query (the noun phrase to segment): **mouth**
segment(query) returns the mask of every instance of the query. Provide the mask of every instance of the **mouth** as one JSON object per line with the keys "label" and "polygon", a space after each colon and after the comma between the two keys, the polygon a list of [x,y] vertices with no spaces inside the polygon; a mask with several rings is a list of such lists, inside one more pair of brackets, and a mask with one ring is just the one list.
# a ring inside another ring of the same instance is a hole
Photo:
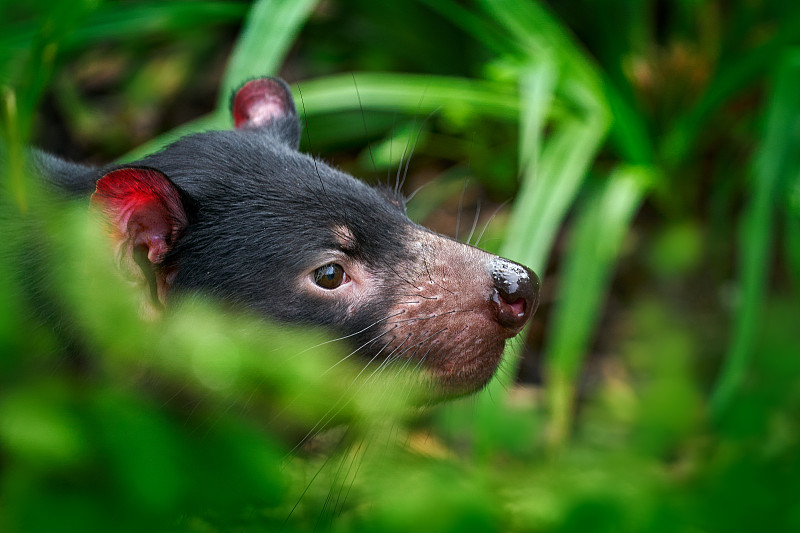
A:
{"label": "mouth", "polygon": [[[472,353],[454,351],[457,355],[449,357],[429,370],[437,385],[437,391],[444,398],[452,398],[467,395],[475,392],[486,386],[495,374],[502,358],[505,346],[505,340],[490,343],[481,347],[481,349]],[[482,342],[489,341],[485,337]]]}
{"label": "mouth", "polygon": [[[405,359],[415,361],[408,365],[420,369],[422,379],[429,382],[432,402],[468,395],[482,389],[491,381],[499,366],[508,339],[522,331],[524,323],[515,323],[512,328],[499,324],[487,299],[485,304],[457,312],[448,312],[431,319],[424,317],[406,322],[394,332],[392,345],[396,351],[401,346],[422,346],[412,351],[406,350],[407,355]],[[425,330],[416,329],[417,324],[425,324]]]}

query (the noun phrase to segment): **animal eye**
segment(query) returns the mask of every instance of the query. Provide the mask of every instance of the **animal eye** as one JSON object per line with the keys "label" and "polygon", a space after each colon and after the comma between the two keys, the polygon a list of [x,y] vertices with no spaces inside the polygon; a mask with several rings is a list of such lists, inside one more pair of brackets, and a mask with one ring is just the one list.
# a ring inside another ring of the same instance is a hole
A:
{"label": "animal eye", "polygon": [[314,282],[322,288],[330,290],[335,289],[341,285],[347,280],[347,276],[340,264],[332,263],[318,268],[314,272]]}

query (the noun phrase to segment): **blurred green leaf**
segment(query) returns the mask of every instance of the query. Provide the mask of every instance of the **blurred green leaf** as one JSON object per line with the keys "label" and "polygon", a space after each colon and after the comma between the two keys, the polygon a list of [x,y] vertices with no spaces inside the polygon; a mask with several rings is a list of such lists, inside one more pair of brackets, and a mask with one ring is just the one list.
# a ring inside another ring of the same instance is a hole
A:
{"label": "blurred green leaf", "polygon": [[729,349],[712,397],[712,407],[717,417],[724,411],[746,376],[760,322],[759,317],[767,291],[768,272],[772,254],[771,245],[774,240],[774,227],[779,194],[797,174],[800,160],[796,147],[800,144],[800,103],[796,97],[797,89],[800,84],[800,51],[793,50],[782,57],[770,100],[763,142],[756,157],[751,185],[752,191],[741,227],[739,259],[741,300],[738,306]]}
{"label": "blurred green leaf", "polygon": [[631,220],[638,209],[652,175],[652,170],[645,167],[622,167],[615,170],[604,185],[594,192],[582,209],[574,230],[573,240],[559,289],[561,296],[554,320],[548,350],[548,375],[550,380],[549,397],[553,413],[552,440],[559,445],[569,432],[577,375],[588,348],[601,307],[608,290],[611,276]]}

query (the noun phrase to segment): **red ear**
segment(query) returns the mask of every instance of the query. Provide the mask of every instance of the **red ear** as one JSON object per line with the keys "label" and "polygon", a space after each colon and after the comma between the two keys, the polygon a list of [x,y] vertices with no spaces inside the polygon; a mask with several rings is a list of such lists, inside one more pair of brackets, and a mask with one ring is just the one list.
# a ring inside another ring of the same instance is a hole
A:
{"label": "red ear", "polygon": [[97,181],[95,193],[91,196],[91,205],[99,207],[106,216],[116,236],[127,243],[132,248],[146,246],[148,260],[154,264],[160,263],[164,256],[171,248],[177,238],[186,227],[188,221],[179,193],[173,184],[160,172],[148,169],[125,168],[110,172]]}
{"label": "red ear", "polygon": [[158,297],[162,300],[170,284],[171,274],[162,271],[154,272],[138,262],[145,257],[151,265],[159,265],[188,225],[188,220],[181,198],[175,186],[160,172],[151,169],[125,168],[110,172],[97,181],[95,193],[91,197],[92,206],[99,209],[105,216],[116,244],[118,260],[121,268],[142,282],[152,282],[155,274],[156,287],[150,287],[157,291]]}
{"label": "red ear", "polygon": [[296,116],[296,111],[289,87],[282,80],[275,78],[260,78],[245,83],[236,93],[232,103],[232,111],[235,128],[257,128],[266,126],[281,118],[289,116]]}

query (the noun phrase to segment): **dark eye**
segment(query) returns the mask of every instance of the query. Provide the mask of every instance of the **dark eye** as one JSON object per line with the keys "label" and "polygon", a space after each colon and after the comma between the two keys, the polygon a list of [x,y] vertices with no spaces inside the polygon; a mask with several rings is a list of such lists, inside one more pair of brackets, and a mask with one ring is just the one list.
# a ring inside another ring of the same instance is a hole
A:
{"label": "dark eye", "polygon": [[325,289],[331,290],[337,288],[345,282],[347,277],[343,269],[339,264],[332,263],[316,269],[314,272],[314,280],[317,285]]}

